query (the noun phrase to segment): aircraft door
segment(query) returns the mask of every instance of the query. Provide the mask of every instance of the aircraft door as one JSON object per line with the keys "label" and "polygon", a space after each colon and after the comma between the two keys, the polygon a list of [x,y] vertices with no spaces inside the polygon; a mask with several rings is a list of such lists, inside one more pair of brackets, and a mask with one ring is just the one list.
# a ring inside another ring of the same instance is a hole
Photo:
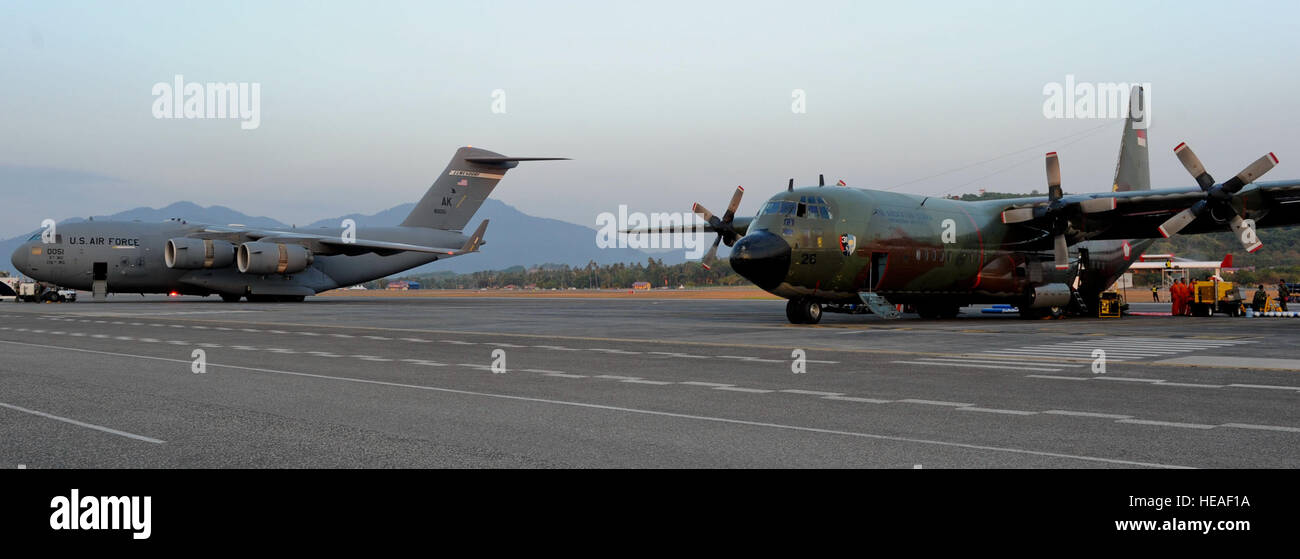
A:
{"label": "aircraft door", "polygon": [[92,266],[92,299],[98,301],[106,299],[107,291],[108,262],[94,262]]}
{"label": "aircraft door", "polygon": [[868,290],[873,291],[879,290],[881,281],[883,278],[888,265],[888,252],[873,252],[871,259],[870,270],[867,284]]}

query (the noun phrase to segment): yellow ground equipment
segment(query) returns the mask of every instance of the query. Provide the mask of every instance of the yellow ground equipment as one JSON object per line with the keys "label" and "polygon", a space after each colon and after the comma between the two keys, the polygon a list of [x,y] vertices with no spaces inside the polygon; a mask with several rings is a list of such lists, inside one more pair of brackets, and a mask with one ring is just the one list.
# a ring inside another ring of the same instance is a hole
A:
{"label": "yellow ground equipment", "polygon": [[1216,311],[1230,316],[1241,316],[1245,313],[1243,300],[1238,287],[1232,282],[1208,280],[1193,282],[1192,299],[1190,303],[1191,315],[1205,317],[1212,316]]}
{"label": "yellow ground equipment", "polygon": [[1120,293],[1112,291],[1102,293],[1098,302],[1098,316],[1101,318],[1116,318],[1120,317],[1125,306],[1123,298]]}

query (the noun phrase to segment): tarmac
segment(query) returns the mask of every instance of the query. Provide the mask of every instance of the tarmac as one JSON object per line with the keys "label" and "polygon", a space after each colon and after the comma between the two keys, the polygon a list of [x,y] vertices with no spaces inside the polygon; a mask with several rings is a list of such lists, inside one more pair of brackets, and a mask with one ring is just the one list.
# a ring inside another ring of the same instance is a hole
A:
{"label": "tarmac", "polygon": [[[213,298],[113,296],[106,303],[0,304],[0,468],[622,468],[626,467],[1065,468],[1293,468],[1300,466],[1300,319],[1147,316],[1030,321],[968,309],[951,321],[827,314],[819,326],[789,325],[781,301],[719,300],[510,298],[313,298],[304,303],[227,304]],[[1159,312],[1168,306],[1137,303],[1134,311]]]}

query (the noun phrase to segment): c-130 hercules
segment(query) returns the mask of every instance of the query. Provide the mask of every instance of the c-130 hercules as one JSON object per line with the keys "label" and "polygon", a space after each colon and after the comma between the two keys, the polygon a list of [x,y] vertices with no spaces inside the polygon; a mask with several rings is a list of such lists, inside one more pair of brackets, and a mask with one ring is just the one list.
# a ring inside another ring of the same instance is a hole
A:
{"label": "c-130 hercules", "polygon": [[[900,317],[895,305],[907,305],[924,318],[955,317],[964,305],[1008,302],[1018,308],[1022,317],[1038,318],[1094,312],[1101,292],[1114,283],[1156,237],[1234,230],[1249,252],[1262,247],[1254,229],[1300,224],[1300,181],[1254,182],[1278,162],[1270,152],[1224,183],[1215,183],[1185,142],[1174,150],[1200,187],[1151,190],[1143,113],[1135,110],[1125,123],[1113,188],[1109,193],[1064,195],[1056,152],[1047,153],[1048,196],[968,202],[936,197],[842,187],[793,187],[768,199],[755,217],[735,217],[744,189],[738,187],[725,213],[719,217],[697,203],[692,210],[709,223],[699,228],[688,226],[675,232],[706,231],[718,234],[705,263],[715,255],[719,240],[732,247],[731,268],[764,290],[787,299],[786,317],[794,324],[816,324],[826,312],[873,312],[888,318]],[[669,230],[636,230],[629,233],[661,233]],[[1139,89],[1133,98],[1144,99]]]}
{"label": "c-130 hercules", "polygon": [[481,148],[462,147],[400,226],[272,230],[243,227],[202,225],[176,219],[161,223],[95,221],[57,226],[52,233],[37,233],[11,255],[14,268],[32,278],[70,288],[92,290],[98,299],[109,293],[170,293],[219,296],[226,301],[301,301],[308,295],[377,279],[441,259],[477,251],[484,243],[485,219],[469,237],[461,231],[507,171],[520,162],[565,159],[507,157]]}

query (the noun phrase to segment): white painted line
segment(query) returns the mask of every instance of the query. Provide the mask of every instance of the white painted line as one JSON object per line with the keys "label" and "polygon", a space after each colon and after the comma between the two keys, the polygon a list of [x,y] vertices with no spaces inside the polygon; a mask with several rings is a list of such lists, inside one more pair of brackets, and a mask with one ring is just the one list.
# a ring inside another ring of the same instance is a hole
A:
{"label": "white painted line", "polygon": [[585,375],[564,373],[560,372],[549,372],[545,373],[541,373],[545,376],[557,377],[564,378],[587,378],[587,376]]}
{"label": "white painted line", "polygon": [[[528,346],[505,343],[501,343],[496,343],[490,345],[501,347],[512,348],[520,348]],[[408,338],[403,338],[403,340],[411,340]]]}
{"label": "white painted line", "polygon": [[1217,427],[1213,425],[1173,422],[1135,419],[1123,419],[1116,422],[1121,423],[1147,425],[1206,430]]}
{"label": "white painted line", "polygon": [[903,399],[897,401],[901,403],[907,403],[931,405],[945,406],[964,407],[972,406],[975,404],[953,402],[918,399]]}
{"label": "white painted line", "polygon": [[840,393],[808,390],[796,389],[785,389],[780,391],[785,393],[809,395],[821,396],[825,397],[832,396],[843,396],[845,393]]}
{"label": "white painted line", "polygon": [[[522,372],[529,372],[545,374],[555,373],[559,373],[563,374],[565,372],[560,371],[541,369],[535,369],[529,368],[531,369],[518,369]],[[581,375],[584,377],[585,379],[585,375]]]}
{"label": "white painted line", "polygon": [[1287,390],[1300,391],[1300,386],[1290,386],[1268,385],[1242,384],[1229,384],[1230,387],[1263,389],[1272,389]]}
{"label": "white painted line", "polygon": [[1234,423],[1222,424],[1221,427],[1225,427],[1246,429],[1265,430],[1289,432],[1300,432],[1300,428],[1280,426],[1260,425]]}
{"label": "white painted line", "polygon": [[647,380],[641,379],[630,379],[626,380],[622,380],[619,382],[628,383],[640,384],[655,385],[668,385],[675,384],[674,382],[660,381]]}
{"label": "white painted line", "polygon": [[1017,359],[1013,360],[1009,359],[990,359],[983,356],[972,356],[977,358],[956,357],[948,358],[924,358],[927,360],[941,360],[946,362],[981,363],[1011,365],[1040,365],[1056,367],[1078,368],[1084,366],[1083,364],[1051,361]]}
{"label": "white painted line", "polygon": [[1038,412],[1022,410],[1000,409],[992,408],[968,407],[960,407],[957,411],[967,411],[991,413],[1025,416],[1028,415],[1036,415]]}
{"label": "white painted line", "polygon": [[352,338],[355,336],[344,334],[339,334],[335,333],[337,334],[330,334],[330,336],[340,338]]}
{"label": "white painted line", "polygon": [[1185,383],[1162,381],[1153,385],[1160,386],[1191,387],[1202,388],[1224,388],[1224,385],[1199,384],[1191,383]]}
{"label": "white painted line", "polygon": [[827,396],[822,399],[831,400],[844,401],[868,403],[883,404],[891,403],[891,400],[843,396]]}
{"label": "white painted line", "polygon": [[366,335],[361,337],[368,339],[386,341],[391,340],[391,338],[380,336],[368,335]]}
{"label": "white painted line", "polygon": [[0,402],[0,406],[9,409],[20,412],[47,418],[124,437],[145,442],[157,444],[163,444],[165,441],[93,424],[83,422],[64,417],[54,415],[9,404]]}
{"label": "white painted line", "polygon": [[1063,380],[1084,381],[1092,379],[1089,377],[1060,376],[1052,375],[1047,375],[1031,374],[1026,376],[1026,378],[1035,378],[1044,379]]}
{"label": "white painted line", "polygon": [[614,375],[606,375],[596,375],[595,378],[609,379],[616,380],[638,380],[642,377],[637,377]]}
{"label": "white painted line", "polygon": [[684,381],[679,384],[688,385],[698,386],[715,387],[728,387],[735,386],[732,384],[714,383],[710,382],[692,381]]}
{"label": "white painted line", "polygon": [[[807,359],[806,361],[807,363],[828,364],[839,364],[839,361],[825,360],[821,360]],[[784,362],[779,360],[767,360],[774,362]]]}
{"label": "white painted line", "polygon": [[427,340],[416,338],[401,338],[402,341],[404,341],[416,343],[429,343],[429,341]]}
{"label": "white painted line", "polygon": [[1159,379],[1157,379],[1122,377],[1104,376],[1092,377],[1101,380],[1106,380],[1130,382],[1155,383],[1165,382]]}
{"label": "white painted line", "polygon": [[478,345],[473,342],[469,342],[454,340],[438,340],[439,342],[460,345]]}
{"label": "white painted line", "polygon": [[775,391],[773,390],[757,389],[732,386],[720,386],[712,388],[715,390],[721,390],[750,393],[770,393]]}
{"label": "white painted line", "polygon": [[[708,416],[572,401],[456,389],[433,386],[407,384],[378,380],[212,363],[207,366],[253,372],[361,384],[524,402],[698,421],[856,438],[1024,455],[1103,463],[1170,469],[1189,469],[1189,466],[1146,462],[1015,448],[906,437],[746,420],[714,416]],[[0,340],[4,344],[51,349],[83,353],[187,364],[192,362],[187,359],[177,359],[58,346]],[[826,397],[832,399],[847,397]]]}
{"label": "white painted line", "polygon": [[925,365],[932,365],[973,368],[1012,370],[1047,371],[1060,371],[1060,368],[1035,367],[1007,366],[958,363],[935,361],[893,361],[893,363]]}
{"label": "white painted line", "polygon": [[1041,413],[1047,414],[1071,416],[1111,419],[1129,419],[1133,417],[1128,415],[1076,411],[1062,410],[1048,410]]}

